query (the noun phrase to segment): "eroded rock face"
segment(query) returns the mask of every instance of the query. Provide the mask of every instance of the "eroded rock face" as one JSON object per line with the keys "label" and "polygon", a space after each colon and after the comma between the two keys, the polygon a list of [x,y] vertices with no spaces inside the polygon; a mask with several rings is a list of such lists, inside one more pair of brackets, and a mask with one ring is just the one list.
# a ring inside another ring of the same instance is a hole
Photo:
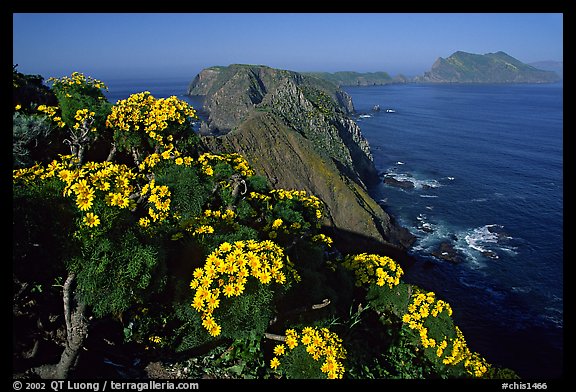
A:
{"label": "eroded rock face", "polygon": [[204,109],[210,115],[202,128],[204,142],[215,152],[237,152],[245,156],[257,173],[266,177],[274,187],[305,190],[324,200],[326,213],[325,225],[334,228],[334,234],[354,233],[368,240],[404,248],[414,240],[405,229],[398,227],[388,215],[367,193],[366,185],[378,179],[369,146],[356,123],[347,116],[354,110],[349,96],[330,83],[288,71],[278,70],[267,67],[234,65],[236,66],[211,68],[201,72],[194,80],[189,89],[190,94],[206,93]]}

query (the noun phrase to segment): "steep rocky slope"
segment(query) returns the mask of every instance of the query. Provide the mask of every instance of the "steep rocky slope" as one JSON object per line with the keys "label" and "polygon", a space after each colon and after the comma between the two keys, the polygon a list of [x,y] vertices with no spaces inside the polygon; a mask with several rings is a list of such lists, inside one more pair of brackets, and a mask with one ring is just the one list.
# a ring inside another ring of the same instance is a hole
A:
{"label": "steep rocky slope", "polygon": [[402,248],[410,244],[413,238],[406,230],[395,225],[392,218],[368,195],[367,186],[378,180],[369,146],[356,123],[348,117],[354,110],[350,97],[331,83],[293,72],[261,66],[234,65],[227,67],[211,67],[201,72],[191,84],[188,91],[189,95],[206,95],[204,108],[209,117],[200,129],[204,140],[212,150],[219,152],[238,152],[244,155],[259,174],[266,176],[275,187],[290,189],[302,189],[312,193],[324,201],[327,214],[325,222],[337,239],[391,245]]}

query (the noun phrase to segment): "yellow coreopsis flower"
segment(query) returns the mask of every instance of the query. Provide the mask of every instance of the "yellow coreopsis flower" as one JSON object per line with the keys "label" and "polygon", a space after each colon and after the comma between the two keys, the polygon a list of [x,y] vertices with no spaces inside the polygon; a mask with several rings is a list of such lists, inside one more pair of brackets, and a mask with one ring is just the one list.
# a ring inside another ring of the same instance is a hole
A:
{"label": "yellow coreopsis flower", "polygon": [[276,356],[280,356],[284,354],[285,352],[285,346],[282,344],[278,345],[276,345],[273,351]]}
{"label": "yellow coreopsis flower", "polygon": [[140,218],[139,223],[140,226],[144,227],[148,227],[150,224],[150,220],[148,218],[144,217],[142,218]]}
{"label": "yellow coreopsis flower", "polygon": [[280,362],[277,357],[275,357],[271,360],[270,365],[272,369],[276,369],[280,364]]}
{"label": "yellow coreopsis flower", "polygon": [[215,337],[220,335],[221,331],[221,329],[220,325],[215,324],[208,332],[209,332],[211,336]]}
{"label": "yellow coreopsis flower", "polygon": [[283,223],[283,220],[281,219],[276,219],[272,224],[272,228],[275,229],[279,228]]}
{"label": "yellow coreopsis flower", "polygon": [[297,345],[298,347],[298,342],[297,337],[293,336],[287,336],[285,341],[287,346],[291,349],[294,349]]}
{"label": "yellow coreopsis flower", "polygon": [[95,227],[99,225],[100,224],[100,220],[98,216],[90,212],[88,213],[87,213],[83,220],[84,223],[89,227]]}

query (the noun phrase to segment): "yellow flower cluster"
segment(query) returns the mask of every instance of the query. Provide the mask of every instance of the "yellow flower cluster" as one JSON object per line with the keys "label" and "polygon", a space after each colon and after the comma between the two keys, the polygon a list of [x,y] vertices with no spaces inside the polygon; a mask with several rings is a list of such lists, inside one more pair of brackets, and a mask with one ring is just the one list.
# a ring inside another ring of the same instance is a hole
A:
{"label": "yellow flower cluster", "polygon": [[[87,109],[78,109],[74,117],[77,122],[73,125],[73,129],[77,130],[81,128],[86,128],[90,127],[94,120],[95,112],[91,111]],[[93,127],[89,131],[95,132],[97,128]]]}
{"label": "yellow flower cluster", "polygon": [[229,209],[223,211],[206,209],[202,215],[195,218],[190,222],[186,222],[185,230],[193,234],[193,236],[201,234],[210,234],[214,233],[214,229],[213,225],[219,222],[225,222],[231,224],[236,216],[235,212]]}
{"label": "yellow flower cluster", "polygon": [[342,344],[342,340],[334,333],[325,328],[307,327],[302,329],[300,336],[294,329],[289,329],[285,331],[285,343],[278,345],[274,348],[274,353],[275,357],[271,360],[270,365],[272,369],[276,369],[281,364],[279,358],[283,355],[289,355],[291,352],[285,349],[292,350],[301,342],[305,348],[307,353],[316,361],[323,360],[320,370],[327,375],[327,379],[342,379],[345,370],[341,361],[346,358],[346,351]]}
{"label": "yellow flower cluster", "polygon": [[56,78],[52,77],[48,79],[49,82],[53,82],[54,86],[58,86],[59,85],[64,87],[68,86],[85,85],[93,87],[99,89],[103,89],[108,90],[107,86],[101,81],[93,78],[89,76],[87,77],[82,73],[77,72],[73,72],[70,77],[66,76],[60,78]]}
{"label": "yellow flower cluster", "polygon": [[322,203],[319,198],[313,195],[308,196],[307,192],[302,190],[293,190],[277,189],[270,192],[272,197],[278,200],[288,199],[289,200],[297,200],[302,202],[305,207],[313,209],[317,211],[317,219],[321,218],[322,212]]}
{"label": "yellow flower cluster", "polygon": [[359,287],[365,284],[375,283],[379,286],[387,285],[392,288],[400,283],[400,278],[403,274],[402,268],[392,259],[386,256],[381,256],[374,254],[363,253],[358,255],[347,255],[342,265],[350,270],[354,271],[356,279],[356,286]]}
{"label": "yellow flower cluster", "polygon": [[152,96],[150,92],[146,91],[137,94],[133,94],[126,99],[120,100],[112,107],[112,111],[108,116],[106,122],[106,126],[125,132],[145,132],[149,138],[153,139],[164,149],[168,149],[173,136],[170,134],[164,135],[171,124],[184,124],[187,118],[197,118],[195,110],[185,102],[174,96],[157,99]]}
{"label": "yellow flower cluster", "polygon": [[[308,195],[306,191],[298,190],[275,189],[275,190],[270,191],[268,195],[255,192],[250,192],[249,199],[261,201],[267,204],[267,209],[272,211],[273,207],[270,201],[287,200],[292,200],[301,202],[304,208],[308,210],[317,219],[321,219],[323,213],[322,210],[322,203],[320,199],[313,195]],[[301,224],[296,222],[291,224],[291,228],[300,230]],[[319,227],[321,223],[317,222],[317,227]],[[277,222],[276,227],[280,226]],[[273,230],[275,227],[271,226]]]}
{"label": "yellow flower cluster", "polygon": [[158,336],[154,335],[149,337],[149,341],[153,343],[158,344],[162,342],[162,338]]}
{"label": "yellow flower cluster", "polygon": [[[417,292],[412,295],[413,299],[408,308],[408,313],[404,314],[402,318],[402,321],[407,324],[410,329],[417,330],[420,335],[420,341],[425,348],[432,347],[432,348],[436,347],[436,341],[432,338],[428,338],[428,330],[424,325],[425,320],[430,316],[432,317],[436,317],[445,310],[450,317],[452,314],[452,310],[449,304],[441,300],[436,300],[434,292],[421,293],[423,292]],[[443,341],[439,347],[446,346]],[[443,351],[437,351],[441,353]]]}
{"label": "yellow flower cluster", "polygon": [[318,234],[312,237],[312,239],[313,242],[318,242],[323,243],[327,246],[330,247],[333,243],[333,241],[331,237],[327,236],[324,234]]}
{"label": "yellow flower cluster", "polygon": [[[250,192],[249,197],[250,199],[255,200],[259,200],[268,203],[270,202],[272,198],[270,196],[255,192]],[[269,205],[269,209],[272,209],[272,207],[273,206]]]}
{"label": "yellow flower cluster", "polygon": [[60,116],[57,116],[57,112],[60,108],[56,106],[38,105],[37,110],[44,113],[61,128],[65,127],[66,124],[65,124]]}
{"label": "yellow flower cluster", "polygon": [[[402,321],[407,324],[410,329],[417,330],[420,336],[420,341],[424,348],[436,348],[435,352],[437,357],[442,359],[443,364],[448,365],[456,365],[463,361],[466,371],[470,374],[476,377],[481,377],[488,369],[490,365],[485,360],[476,353],[472,353],[467,346],[463,334],[459,328],[455,325],[456,337],[448,340],[446,336],[442,336],[442,340],[439,344],[435,339],[428,336],[428,329],[423,325],[429,317],[437,318],[444,310],[450,318],[452,315],[452,310],[449,304],[442,300],[436,300],[434,292],[429,292],[425,293],[417,291],[412,296],[413,300],[408,307],[408,313],[403,315]],[[448,346],[452,346],[448,355],[447,351]]]}
{"label": "yellow flower cluster", "polygon": [[[169,214],[171,199],[170,200],[171,193],[168,187],[164,185],[156,185],[154,179],[142,187],[141,194],[143,196],[149,194],[148,199],[149,206],[148,213],[153,222],[160,222],[169,217]],[[141,220],[140,225],[146,228],[149,222]]]}
{"label": "yellow flower cluster", "polygon": [[283,285],[286,281],[284,270],[290,271],[288,263],[284,261],[285,257],[283,249],[271,241],[249,241],[237,241],[232,244],[225,242],[207,257],[204,267],[195,269],[190,286],[195,292],[192,307],[200,313],[203,320],[202,324],[212,336],[218,336],[221,332],[221,328],[214,318],[214,311],[219,307],[221,296],[228,298],[241,295],[244,291],[248,278],[252,277],[262,284],[270,284],[272,281]]}
{"label": "yellow flower cluster", "polygon": [[220,162],[228,163],[238,173],[245,177],[249,177],[254,175],[254,171],[250,167],[248,163],[244,157],[237,153],[224,154],[220,154],[204,153],[198,158],[198,162],[202,165],[202,171],[209,176],[213,176],[213,166]]}
{"label": "yellow flower cluster", "polygon": [[[69,197],[75,195],[77,208],[81,211],[86,212],[91,210],[96,197],[99,192],[108,206],[115,206],[121,208],[133,208],[135,204],[134,200],[130,198],[135,189],[134,182],[138,176],[132,170],[125,165],[108,162],[88,162],[81,167],[77,167],[77,159],[71,155],[61,156],[60,161],[54,160],[45,168],[38,164],[30,168],[15,170],[13,175],[14,181],[23,181],[27,183],[36,179],[44,180],[48,178],[56,178],[64,183],[63,195]],[[94,227],[100,224],[100,218],[93,213],[87,213],[82,220],[87,227]]]}
{"label": "yellow flower cluster", "polygon": [[[151,169],[155,167],[160,161],[172,159],[176,165],[180,165],[191,166],[193,162],[193,158],[188,156],[183,156],[180,152],[175,149],[173,144],[170,143],[163,146],[164,150],[162,153],[154,153],[147,155],[143,161],[138,166],[139,170],[143,171],[147,169]],[[172,140],[171,134],[166,138]]]}

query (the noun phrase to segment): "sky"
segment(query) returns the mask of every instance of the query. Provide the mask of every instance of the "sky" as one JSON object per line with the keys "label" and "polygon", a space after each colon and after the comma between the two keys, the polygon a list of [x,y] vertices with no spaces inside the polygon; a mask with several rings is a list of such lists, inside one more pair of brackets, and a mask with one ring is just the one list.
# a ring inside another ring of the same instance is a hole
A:
{"label": "sky", "polygon": [[51,77],[61,77],[77,71],[102,80],[127,77],[157,77],[164,76],[192,78],[205,67],[238,63],[263,65],[296,71],[347,71],[368,72],[385,71],[393,75],[415,76],[427,71],[438,57],[447,57],[458,50],[480,54],[503,51],[525,63],[548,60],[563,61],[563,14],[559,13],[389,13],[200,13],[13,13],[13,64],[17,64],[20,72]]}

